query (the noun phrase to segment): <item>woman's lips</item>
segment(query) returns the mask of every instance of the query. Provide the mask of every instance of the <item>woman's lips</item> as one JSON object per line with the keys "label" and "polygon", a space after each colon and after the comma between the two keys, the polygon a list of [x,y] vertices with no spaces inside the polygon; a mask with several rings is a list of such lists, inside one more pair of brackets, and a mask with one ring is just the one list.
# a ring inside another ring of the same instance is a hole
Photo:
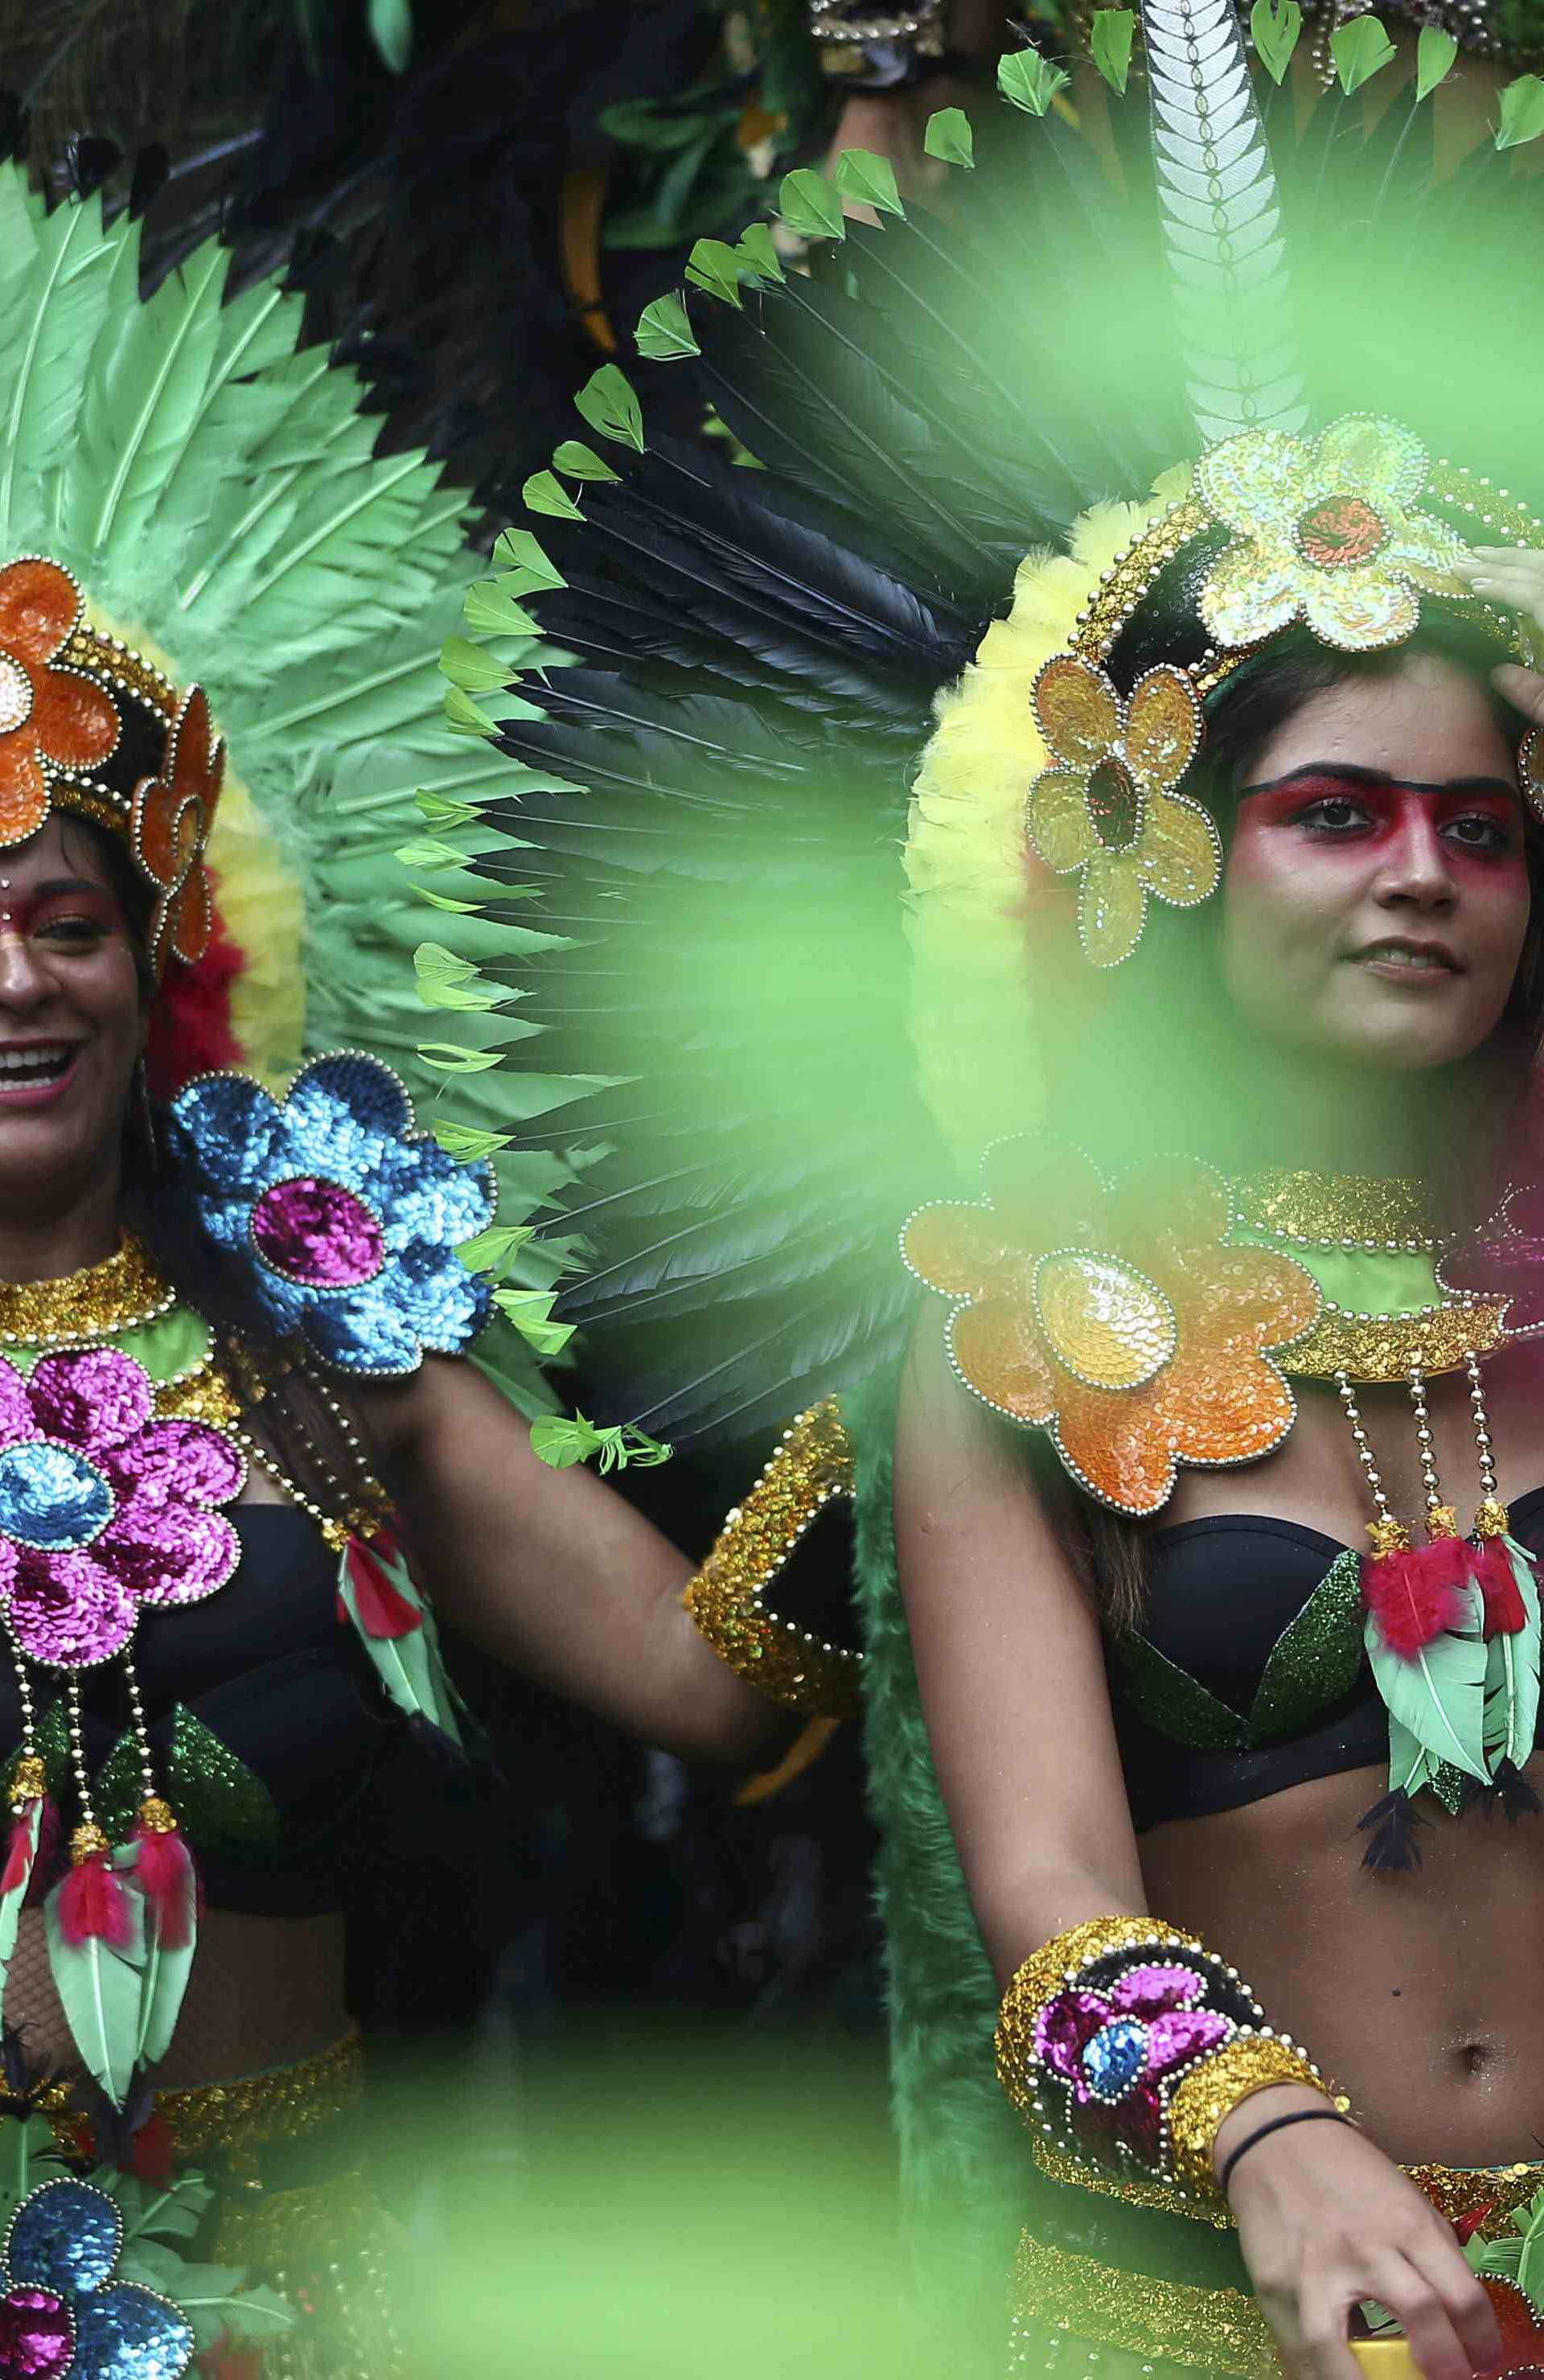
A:
{"label": "woman's lips", "polygon": [[[68,1087],[78,1068],[79,1050],[69,1048],[58,1071],[42,1074],[25,1062],[28,1053],[13,1045],[8,1050],[0,1045],[0,1110],[12,1111],[43,1107],[56,1101]],[[47,1045],[39,1045],[38,1061],[43,1061]]]}
{"label": "woman's lips", "polygon": [[1389,941],[1353,954],[1353,964],[1387,980],[1416,988],[1428,988],[1454,980],[1464,972],[1455,958],[1440,947]]}

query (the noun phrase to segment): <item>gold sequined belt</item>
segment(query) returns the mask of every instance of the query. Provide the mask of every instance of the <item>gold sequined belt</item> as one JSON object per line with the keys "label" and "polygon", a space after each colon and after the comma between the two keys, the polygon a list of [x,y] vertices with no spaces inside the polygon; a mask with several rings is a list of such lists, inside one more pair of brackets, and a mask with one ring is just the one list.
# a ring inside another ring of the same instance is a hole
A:
{"label": "gold sequined belt", "polygon": [[[360,2101],[364,2059],[358,2027],[351,2027],[339,2040],[307,2059],[253,2075],[189,2089],[157,2091],[153,2108],[168,2129],[173,2155],[191,2162],[215,2154],[235,2159],[261,2146],[306,2139],[353,2110]],[[71,2102],[69,2085],[62,2083],[44,2095],[39,2104],[60,2145],[71,2154],[83,2154],[88,2119]]]}
{"label": "gold sequined belt", "polygon": [[[1047,2332],[1094,2347],[1121,2349],[1149,2362],[1164,2361],[1239,2380],[1279,2380],[1280,2366],[1274,2345],[1257,2300],[1244,2290],[1176,2282],[1113,2267],[1093,2258],[1037,2240],[1027,2229],[1022,2234],[1014,2270],[1014,2373],[1027,2376],[1042,2373]],[[1434,2205],[1452,2222],[1481,2216],[1473,2228],[1482,2238],[1501,2237],[1512,2229],[1510,2218],[1544,2186],[1544,2163],[1521,2163],[1499,2168],[1454,2169],[1432,2163],[1404,2168]],[[1064,2357],[1056,2368],[1069,2372]]]}

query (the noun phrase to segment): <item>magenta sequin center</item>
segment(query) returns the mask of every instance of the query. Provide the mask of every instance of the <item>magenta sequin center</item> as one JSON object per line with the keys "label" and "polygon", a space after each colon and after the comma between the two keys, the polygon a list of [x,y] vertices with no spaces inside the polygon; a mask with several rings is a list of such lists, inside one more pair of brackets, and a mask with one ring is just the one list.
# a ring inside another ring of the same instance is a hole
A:
{"label": "magenta sequin center", "polygon": [[153,1385],[140,1366],[119,1350],[101,1349],[45,1356],[28,1378],[0,1358],[0,1595],[17,1645],[29,1658],[64,1670],[95,1665],[124,1648],[132,1637],[140,1603],[169,1605],[200,1600],[225,1583],[239,1561],[239,1544],[231,1523],[216,1509],[240,1493],[245,1460],[224,1432],[202,1423],[155,1418]]}
{"label": "magenta sequin center", "polygon": [[383,1235],[381,1221],[359,1196],[336,1183],[314,1176],[288,1178],[262,1194],[253,1208],[251,1235],[262,1259],[287,1279],[311,1288],[355,1287],[375,1277],[383,1261]]}
{"label": "magenta sequin center", "polygon": [[1106,1990],[1069,1989],[1055,1996],[1041,2010],[1036,2024],[1036,2056],[1042,2068],[1070,2088],[1069,2115],[1081,2149],[1104,2163],[1123,2149],[1153,2172],[1161,2168],[1164,2084],[1198,2056],[1229,2039],[1236,2028],[1228,2017],[1195,2005],[1206,1988],[1202,1977],[1185,1965],[1158,1963],[1131,1968]]}
{"label": "magenta sequin center", "polygon": [[53,2380],[68,2370],[74,2352],[74,2326],[63,2301],[52,2291],[37,2288],[15,2288],[0,2299],[0,2380]]}

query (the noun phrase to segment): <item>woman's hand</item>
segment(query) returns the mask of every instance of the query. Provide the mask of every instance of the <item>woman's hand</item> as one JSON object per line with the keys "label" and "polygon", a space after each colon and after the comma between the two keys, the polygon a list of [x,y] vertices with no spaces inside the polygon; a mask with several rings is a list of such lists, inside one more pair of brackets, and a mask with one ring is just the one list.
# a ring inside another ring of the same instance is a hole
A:
{"label": "woman's hand", "polygon": [[[1492,597],[1521,613],[1544,631],[1544,550],[1477,547],[1457,567],[1457,573],[1476,595]],[[1499,692],[1532,722],[1544,726],[1544,673],[1514,663],[1501,663],[1490,674]]]}
{"label": "woman's hand", "polygon": [[[1323,2121],[1283,2128],[1251,2148],[1238,2164],[1227,2189],[1243,2253],[1266,2317],[1293,2380],[1361,2380],[1347,2341],[1350,2318],[1362,2301],[1373,2300],[1396,2318],[1427,2380],[1465,2380],[1500,2359],[1501,2341],[1490,2302],[1463,2255],[1452,2228],[1389,2159],[1354,2127]],[[1220,2173],[1231,2154],[1275,2116],[1325,2104],[1306,2088],[1283,2086],[1254,2095],[1234,2110],[1220,2130],[1215,2154]]]}

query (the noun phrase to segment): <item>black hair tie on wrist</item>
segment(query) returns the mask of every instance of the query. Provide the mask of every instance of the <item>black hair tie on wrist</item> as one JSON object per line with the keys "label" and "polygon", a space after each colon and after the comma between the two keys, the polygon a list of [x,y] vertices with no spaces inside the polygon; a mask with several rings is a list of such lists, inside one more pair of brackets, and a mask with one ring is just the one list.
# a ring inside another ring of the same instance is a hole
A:
{"label": "black hair tie on wrist", "polygon": [[1231,2152],[1219,2177],[1219,2191],[1224,2196],[1234,2170],[1242,2158],[1256,2145],[1270,2134],[1291,2126],[1311,2121],[1325,2120],[1345,2125],[1350,2120],[1338,2111],[1328,2107],[1308,2110],[1298,2110],[1279,2116],[1267,2121]]}

